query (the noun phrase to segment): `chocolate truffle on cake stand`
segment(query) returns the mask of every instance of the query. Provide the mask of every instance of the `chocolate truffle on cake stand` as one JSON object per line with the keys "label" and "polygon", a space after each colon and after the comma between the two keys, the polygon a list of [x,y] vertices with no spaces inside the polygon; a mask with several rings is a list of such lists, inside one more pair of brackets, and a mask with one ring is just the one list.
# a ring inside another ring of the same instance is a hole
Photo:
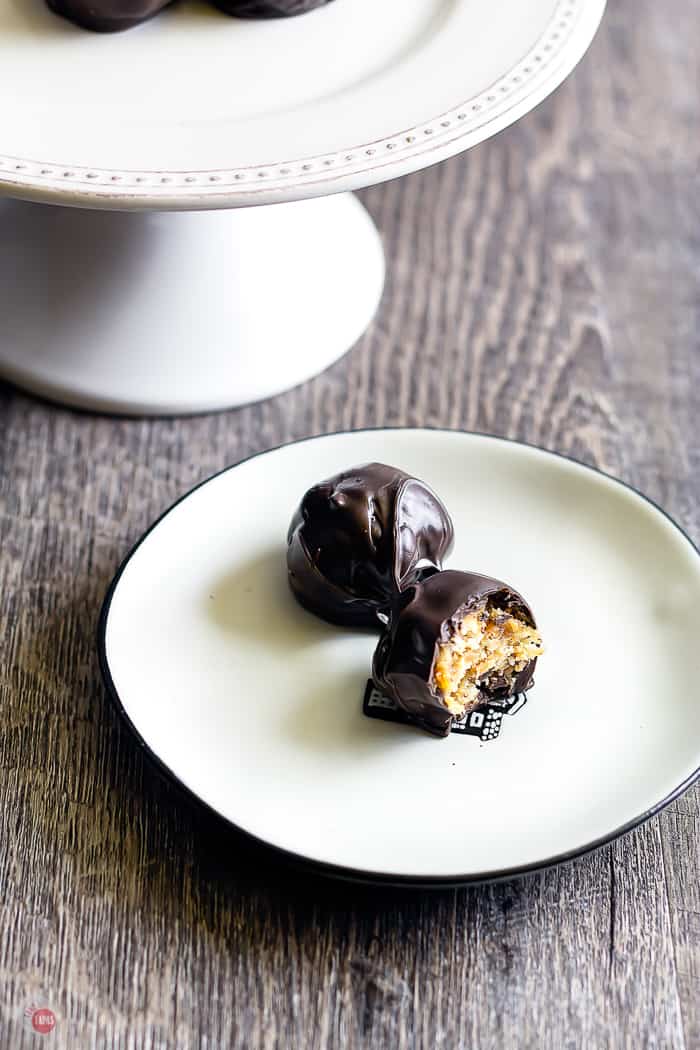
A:
{"label": "chocolate truffle on cake stand", "polygon": [[542,100],[569,74],[592,40],[606,0],[337,0],[294,19],[239,20],[197,3],[173,3],[151,20],[122,34],[100,36],[81,29],[52,13],[42,0],[0,0],[0,197],[0,316],[0,375],[36,393],[76,406],[127,413],[185,413],[225,408],[276,394],[325,369],[353,345],[371,321],[381,296],[385,262],[377,229],[352,190],[408,173],[463,151],[512,123]]}

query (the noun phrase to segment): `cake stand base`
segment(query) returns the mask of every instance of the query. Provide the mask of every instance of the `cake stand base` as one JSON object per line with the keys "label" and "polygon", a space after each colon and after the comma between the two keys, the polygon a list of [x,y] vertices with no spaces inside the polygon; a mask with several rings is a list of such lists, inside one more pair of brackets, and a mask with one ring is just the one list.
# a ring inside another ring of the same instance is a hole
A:
{"label": "cake stand base", "polygon": [[379,303],[384,279],[384,260],[379,234],[365,209],[351,193],[288,204],[214,212],[151,213],[90,211],[8,201],[0,202],[0,375],[33,392],[80,408],[128,414],[180,414],[222,409],[269,397],[304,381],[329,366],[355,343],[370,321]]}

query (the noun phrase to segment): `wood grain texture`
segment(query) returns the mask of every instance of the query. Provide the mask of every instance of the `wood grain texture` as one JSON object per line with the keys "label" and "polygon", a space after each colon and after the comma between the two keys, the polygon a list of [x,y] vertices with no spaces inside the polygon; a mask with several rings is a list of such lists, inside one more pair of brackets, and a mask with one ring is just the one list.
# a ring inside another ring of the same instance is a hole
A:
{"label": "wood grain texture", "polygon": [[[385,238],[390,276],[380,313],[367,336],[345,359],[313,382],[258,406],[189,420],[117,420],[70,413],[0,387],[0,1047],[117,1050],[281,1050],[597,1048],[700,1049],[700,794],[693,790],[651,823],[606,849],[564,868],[510,883],[458,891],[424,893],[357,888],[296,874],[203,814],[155,775],[108,706],[95,661],[95,627],[102,596],[121,557],[153,518],[194,483],[248,453],[304,435],[368,425],[423,424],[476,429],[528,440],[601,466],[640,487],[700,538],[700,191],[700,27],[696,0],[614,0],[590,54],[558,93],[516,126],[460,159],[362,194]],[[29,1002],[51,1006],[59,1021],[50,1037],[32,1035],[21,1017]]]}

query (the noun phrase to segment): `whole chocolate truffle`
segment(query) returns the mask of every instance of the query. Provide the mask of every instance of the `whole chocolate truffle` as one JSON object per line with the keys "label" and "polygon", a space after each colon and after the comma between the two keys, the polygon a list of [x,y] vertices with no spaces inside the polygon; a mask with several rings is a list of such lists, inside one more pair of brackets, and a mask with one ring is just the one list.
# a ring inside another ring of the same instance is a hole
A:
{"label": "whole chocolate truffle", "polygon": [[291,16],[305,13],[329,3],[331,0],[214,0],[215,4],[226,13],[243,18],[271,18]]}
{"label": "whole chocolate truffle", "polygon": [[532,612],[523,598],[504,582],[477,574],[447,570],[434,574],[404,591],[375,652],[371,676],[378,689],[393,700],[417,725],[438,736],[447,736],[454,720],[480,704],[508,699],[532,686],[535,663],[542,650],[542,644]]}
{"label": "whole chocolate truffle", "polygon": [[445,506],[426,484],[396,468],[378,463],[370,463],[347,470],[307,490],[289,528],[287,560],[290,587],[301,604],[326,620],[343,625],[379,627],[402,588],[439,569],[453,542],[453,526]]}
{"label": "whole chocolate truffle", "polygon": [[47,0],[48,6],[57,14],[85,28],[99,32],[113,32],[128,29],[152,17],[168,4],[171,0]]}

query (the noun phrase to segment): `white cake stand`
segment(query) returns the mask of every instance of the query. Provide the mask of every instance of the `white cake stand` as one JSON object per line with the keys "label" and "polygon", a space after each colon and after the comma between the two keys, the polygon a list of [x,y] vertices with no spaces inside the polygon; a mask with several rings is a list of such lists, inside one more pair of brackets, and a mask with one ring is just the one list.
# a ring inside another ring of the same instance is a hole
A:
{"label": "white cake stand", "polygon": [[260,22],[238,21],[205,6],[175,4],[151,22],[120,35],[100,36],[79,29],[49,13],[42,0],[0,0],[0,198],[0,333],[0,374],[32,391],[76,406],[127,413],[184,413],[224,408],[275,394],[323,370],[353,345],[371,320],[380,299],[385,269],[381,244],[371,218],[349,191],[420,169],[469,148],[518,119],[559,85],[586,51],[602,16],[606,0],[338,0],[301,18]]}

